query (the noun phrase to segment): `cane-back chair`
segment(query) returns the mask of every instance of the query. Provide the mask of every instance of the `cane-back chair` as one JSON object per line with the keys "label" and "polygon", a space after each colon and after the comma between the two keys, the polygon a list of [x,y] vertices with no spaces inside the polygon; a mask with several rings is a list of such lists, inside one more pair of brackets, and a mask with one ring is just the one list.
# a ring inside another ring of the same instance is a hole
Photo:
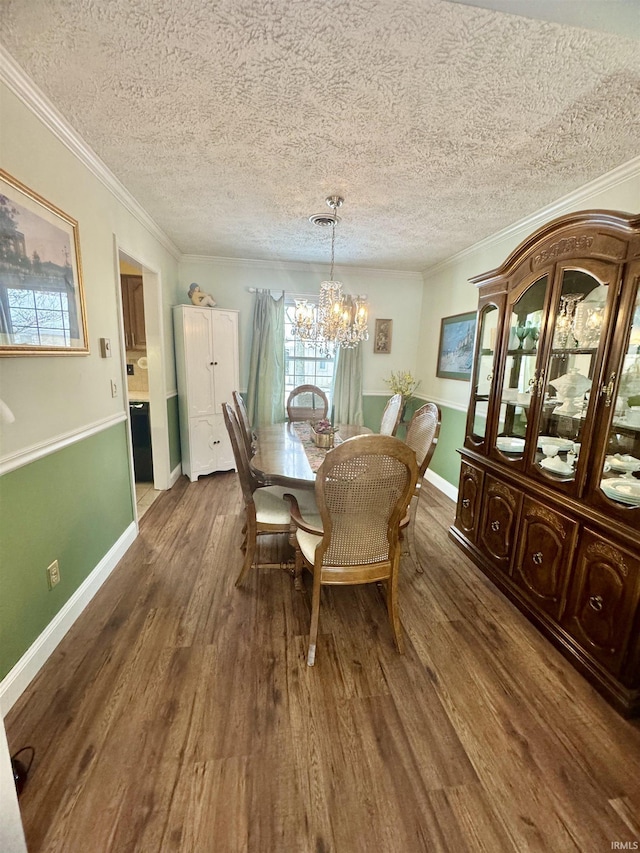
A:
{"label": "cane-back chair", "polygon": [[419,572],[423,571],[417,556],[417,551],[415,545],[415,521],[424,475],[428,468],[437,444],[441,423],[441,415],[438,407],[435,403],[428,402],[419,408],[413,415],[407,429],[405,443],[415,451],[418,468],[418,477],[409,509],[408,523],[406,530],[409,552],[416,568]]}
{"label": "cane-back chair", "polygon": [[350,439],[328,452],[316,475],[315,494],[322,527],[310,523],[292,499],[292,518],[295,524],[298,547],[296,552],[297,570],[307,567],[313,574],[312,610],[307,663],[312,666],[315,660],[318,630],[321,586],[327,584],[345,585],[378,582],[385,582],[388,614],[397,648],[402,654],[404,647],[398,610],[397,593],[400,558],[399,527],[415,487],[417,472],[415,452],[400,440],[389,436],[365,435]]}
{"label": "cane-back chair", "polygon": [[401,394],[397,393],[390,398],[386,405],[382,416],[380,428],[380,435],[395,436],[397,430],[399,425],[402,413],[403,399]]}
{"label": "cane-back chair", "polygon": [[247,410],[243,399],[241,395],[238,391],[233,391],[232,396],[236,415],[247,451],[248,456],[251,458],[255,452],[255,437],[251,428]]}
{"label": "cane-back chair", "polygon": [[329,406],[326,394],[317,386],[306,384],[294,388],[289,395],[286,405],[289,422],[313,421],[326,418]]}
{"label": "cane-back chair", "polygon": [[[292,491],[283,487],[265,484],[256,477],[251,468],[240,426],[234,411],[229,404],[224,403],[222,407],[225,422],[232,446],[244,502],[245,522],[243,529],[244,539],[241,546],[244,556],[243,564],[236,582],[236,587],[242,583],[248,571],[255,562],[257,546],[257,537],[264,534],[292,534],[292,528],[289,503],[283,499],[283,493]],[[298,502],[308,517],[317,517],[313,490],[298,489],[293,491]],[[278,567],[281,564],[259,563],[263,566]]]}

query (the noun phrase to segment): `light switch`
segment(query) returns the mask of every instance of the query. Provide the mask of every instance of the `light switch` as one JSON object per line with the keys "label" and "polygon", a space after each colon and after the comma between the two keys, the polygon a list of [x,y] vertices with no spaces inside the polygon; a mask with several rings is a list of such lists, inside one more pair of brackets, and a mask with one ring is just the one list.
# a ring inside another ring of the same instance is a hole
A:
{"label": "light switch", "polygon": [[110,339],[106,338],[100,338],[100,347],[101,357],[106,358],[110,358],[112,355]]}

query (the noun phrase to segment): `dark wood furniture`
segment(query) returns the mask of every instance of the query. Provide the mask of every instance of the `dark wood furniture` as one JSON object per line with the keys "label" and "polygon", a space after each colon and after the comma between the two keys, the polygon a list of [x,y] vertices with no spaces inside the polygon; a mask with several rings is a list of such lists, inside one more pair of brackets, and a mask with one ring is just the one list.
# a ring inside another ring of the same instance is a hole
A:
{"label": "dark wood furniture", "polygon": [[126,350],[146,350],[146,335],[143,294],[143,276],[121,274],[121,284],[125,338]]}
{"label": "dark wood furniture", "polygon": [[509,256],[500,268],[472,279],[479,288],[479,307],[471,395],[462,460],[456,518],[450,533],[456,542],[618,710],[629,717],[640,710],[640,469],[640,366],[640,216],[604,211],[585,211],[564,216],[538,230]]}

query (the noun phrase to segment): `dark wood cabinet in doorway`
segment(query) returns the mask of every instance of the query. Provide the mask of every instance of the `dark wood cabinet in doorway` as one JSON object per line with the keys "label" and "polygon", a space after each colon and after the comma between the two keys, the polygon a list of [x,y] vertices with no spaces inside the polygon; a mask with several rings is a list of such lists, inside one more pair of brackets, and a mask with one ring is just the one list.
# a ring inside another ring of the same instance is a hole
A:
{"label": "dark wood cabinet in doorway", "polygon": [[125,343],[127,350],[146,350],[146,337],[143,292],[143,277],[136,275],[121,275],[121,283],[125,338]]}

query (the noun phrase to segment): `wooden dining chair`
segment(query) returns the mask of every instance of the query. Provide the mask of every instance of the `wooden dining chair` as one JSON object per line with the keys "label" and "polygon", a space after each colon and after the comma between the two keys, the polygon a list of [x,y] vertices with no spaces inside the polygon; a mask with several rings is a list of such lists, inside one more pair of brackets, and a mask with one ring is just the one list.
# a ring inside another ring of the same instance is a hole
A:
{"label": "wooden dining chair", "polygon": [[[252,565],[258,565],[255,561],[258,536],[268,534],[292,534],[292,526],[289,503],[283,498],[285,492],[292,493],[308,517],[318,517],[313,491],[301,489],[292,490],[285,487],[266,484],[257,478],[251,468],[240,425],[233,409],[227,402],[222,407],[226,427],[232,446],[243,497],[245,518],[243,530],[244,537],[241,546],[244,556],[243,563],[235,585],[240,586]],[[259,563],[264,567],[280,567],[280,563]]]}
{"label": "wooden dining chair", "polygon": [[329,404],[326,394],[317,386],[306,384],[294,388],[289,395],[286,405],[289,422],[313,421],[326,418],[328,413]]}
{"label": "wooden dining chair", "polygon": [[401,393],[396,393],[388,401],[386,405],[382,416],[379,434],[390,436],[395,436],[397,430],[399,425],[402,413],[403,399]]}
{"label": "wooden dining chair", "polygon": [[243,399],[240,393],[234,390],[232,395],[235,412],[243,437],[247,451],[247,453],[250,458],[254,455],[256,439],[250,424],[247,410]]}
{"label": "wooden dining chair", "polygon": [[298,545],[296,570],[309,569],[313,575],[312,609],[307,664],[314,666],[319,622],[320,594],[322,585],[333,584],[344,585],[385,582],[387,610],[398,652],[403,653],[404,647],[398,610],[397,591],[400,558],[399,525],[405,513],[416,483],[417,467],[415,452],[400,440],[389,436],[365,435],[350,439],[328,452],[316,475],[315,496],[322,525],[311,523],[294,499],[290,497],[292,518],[296,527],[296,538]]}
{"label": "wooden dining chair", "polygon": [[405,441],[408,446],[414,450],[418,467],[418,477],[409,508],[407,523],[402,527],[405,531],[410,555],[417,571],[422,574],[423,570],[417,555],[417,550],[415,546],[415,523],[424,475],[428,468],[437,445],[441,423],[441,416],[439,408],[435,403],[429,402],[422,406],[414,413],[408,426]]}

